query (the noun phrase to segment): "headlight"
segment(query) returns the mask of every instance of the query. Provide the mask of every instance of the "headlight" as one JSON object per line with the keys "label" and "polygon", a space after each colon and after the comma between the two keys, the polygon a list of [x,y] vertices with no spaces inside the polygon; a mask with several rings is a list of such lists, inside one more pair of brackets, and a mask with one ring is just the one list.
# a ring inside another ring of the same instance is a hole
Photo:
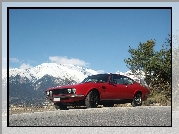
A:
{"label": "headlight", "polygon": [[72,92],[75,93],[76,93],[76,89],[74,88],[72,88]]}
{"label": "headlight", "polygon": [[50,92],[49,94],[49,90],[48,92],[47,90],[46,95],[49,96]]}
{"label": "headlight", "polygon": [[52,91],[49,92],[50,96],[52,96]]}
{"label": "headlight", "polygon": [[71,89],[67,89],[69,94],[70,92],[71,94]]}

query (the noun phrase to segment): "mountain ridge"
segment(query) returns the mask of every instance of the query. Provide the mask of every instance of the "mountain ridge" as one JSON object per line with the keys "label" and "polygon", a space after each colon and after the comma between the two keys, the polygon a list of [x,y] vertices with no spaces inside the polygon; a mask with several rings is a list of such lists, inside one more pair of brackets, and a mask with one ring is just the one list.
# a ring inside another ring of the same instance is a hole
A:
{"label": "mountain ridge", "polygon": [[[25,104],[23,103],[30,104],[34,104],[38,103],[42,104],[45,100],[44,92],[47,88],[59,86],[64,85],[76,84],[80,82],[85,78],[90,75],[99,74],[100,72],[87,68],[83,67],[66,64],[67,65],[61,65],[54,63],[44,63],[42,64],[32,68],[27,69],[23,69],[13,68],[9,69],[9,78],[7,79],[7,70],[2,70],[2,78],[3,94],[5,94],[7,90],[7,80],[9,81],[9,99],[10,104]],[[131,71],[128,71],[124,73],[118,71],[115,73],[120,73],[120,74],[128,76],[138,82],[142,79],[143,79],[143,76],[138,77],[133,75],[131,75]],[[3,96],[3,100],[7,99]]]}
{"label": "mountain ridge", "polygon": [[[13,76],[20,75],[20,76],[25,78],[25,77],[35,82],[37,80],[41,78],[45,75],[47,74],[57,78],[65,79],[66,78],[70,78],[74,80],[79,82],[83,80],[83,79],[89,75],[96,74],[98,74],[98,72],[91,69],[86,68],[72,65],[61,65],[54,63],[43,63],[39,65],[32,68],[26,69],[21,69],[15,68],[9,69],[9,76]],[[2,70],[2,79],[6,79],[7,77],[7,70]]]}
{"label": "mountain ridge", "polygon": [[[61,79],[68,78],[74,78],[72,79],[80,82],[81,81],[89,75],[99,74],[100,72],[101,71],[96,71],[91,69],[78,66],[68,64],[64,64],[48,63],[43,63],[41,64],[36,66],[28,69],[10,68],[9,71],[9,76],[13,76],[20,75],[21,77],[25,77],[29,79],[29,80],[33,80],[36,79],[36,80],[41,78],[45,75],[50,75],[57,78],[63,78]],[[126,71],[125,73],[118,71],[114,72],[117,73],[119,73],[123,75],[125,75],[129,77],[134,79],[138,79],[139,77],[140,76],[135,76],[130,74],[133,72],[129,71]],[[6,70],[2,70],[2,79],[6,79],[7,77],[7,68]],[[140,78],[144,79],[144,73],[141,74]]]}

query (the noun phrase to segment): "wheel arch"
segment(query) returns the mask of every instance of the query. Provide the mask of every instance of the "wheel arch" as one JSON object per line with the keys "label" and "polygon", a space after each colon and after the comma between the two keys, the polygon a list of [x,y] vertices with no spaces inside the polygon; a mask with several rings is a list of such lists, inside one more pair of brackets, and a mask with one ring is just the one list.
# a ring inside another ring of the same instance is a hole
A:
{"label": "wheel arch", "polygon": [[136,90],[133,95],[133,98],[135,94],[140,93],[142,96],[143,94],[141,90]]}
{"label": "wheel arch", "polygon": [[88,92],[95,91],[98,95],[100,101],[101,96],[100,98],[100,93],[98,89],[96,88],[90,88],[86,94],[85,96],[86,96],[90,93]]}

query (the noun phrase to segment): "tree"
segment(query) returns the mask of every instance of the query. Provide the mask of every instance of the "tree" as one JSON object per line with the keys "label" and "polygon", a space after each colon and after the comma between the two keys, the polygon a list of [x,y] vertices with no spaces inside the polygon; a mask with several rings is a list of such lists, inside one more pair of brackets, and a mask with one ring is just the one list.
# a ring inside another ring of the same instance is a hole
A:
{"label": "tree", "polygon": [[145,75],[145,80],[151,90],[153,89],[154,91],[161,92],[165,92],[166,96],[170,96],[171,94],[171,38],[169,34],[169,36],[166,40],[165,44],[162,47],[160,51],[155,51],[154,49],[155,43],[156,45],[155,40],[149,40],[145,43],[140,43],[137,49],[132,49],[129,45],[129,51],[127,51],[131,54],[131,58],[125,59],[124,61],[127,65],[127,67],[131,70],[134,75],[140,75],[143,71]]}
{"label": "tree", "polygon": [[[131,58],[125,59],[124,61],[128,64],[127,66],[131,71],[134,75],[139,76],[143,73],[144,71],[145,75],[153,73],[152,72],[152,70],[150,70],[149,62],[150,60],[154,55],[154,50],[155,42],[152,40],[150,40],[145,43],[140,43],[138,47],[138,49],[132,49],[129,45],[129,50],[127,51],[131,54]],[[145,80],[148,85],[149,85],[148,81],[146,80],[148,79]]]}

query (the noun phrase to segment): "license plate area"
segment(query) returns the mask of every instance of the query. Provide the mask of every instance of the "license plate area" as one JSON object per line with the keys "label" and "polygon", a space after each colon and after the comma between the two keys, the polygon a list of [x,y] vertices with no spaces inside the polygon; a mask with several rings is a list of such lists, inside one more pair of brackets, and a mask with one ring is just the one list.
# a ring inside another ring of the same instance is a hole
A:
{"label": "license plate area", "polygon": [[60,98],[54,98],[53,101],[60,101]]}

